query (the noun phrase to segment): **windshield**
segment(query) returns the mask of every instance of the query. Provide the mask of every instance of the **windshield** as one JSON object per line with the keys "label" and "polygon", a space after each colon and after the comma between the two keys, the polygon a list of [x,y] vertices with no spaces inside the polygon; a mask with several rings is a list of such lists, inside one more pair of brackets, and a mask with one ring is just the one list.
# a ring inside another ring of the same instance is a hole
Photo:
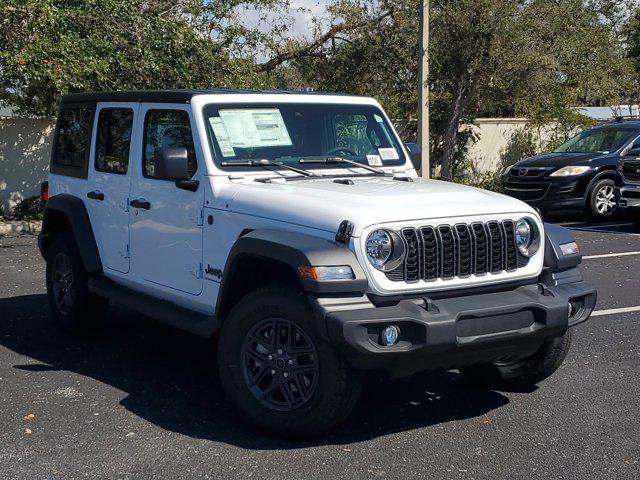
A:
{"label": "windshield", "polygon": [[599,152],[606,153],[616,151],[626,143],[638,130],[627,127],[613,126],[611,127],[606,127],[589,130],[582,132],[569,140],[556,149],[554,152],[575,153],[584,153]]}
{"label": "windshield", "polygon": [[[281,103],[277,104],[208,105],[204,109],[204,115],[213,156],[219,167],[228,170],[244,170],[243,165],[222,165],[255,160],[268,160],[298,166],[301,159],[323,159],[329,157],[340,157],[366,165],[377,166],[397,166],[405,163],[404,153],[390,126],[379,109],[371,105],[320,104],[307,103]],[[313,169],[336,168],[336,163],[310,163],[303,166],[306,170]]]}

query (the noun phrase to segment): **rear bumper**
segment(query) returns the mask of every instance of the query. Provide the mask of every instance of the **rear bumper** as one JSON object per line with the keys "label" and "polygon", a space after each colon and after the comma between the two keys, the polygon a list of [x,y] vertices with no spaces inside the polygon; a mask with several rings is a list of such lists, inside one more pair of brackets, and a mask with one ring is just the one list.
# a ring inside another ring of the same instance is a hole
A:
{"label": "rear bumper", "polygon": [[[366,297],[346,298],[314,298],[312,302],[317,314],[325,320],[330,341],[356,369],[380,369],[395,377],[405,376],[422,370],[449,369],[490,361],[520,359],[530,355],[538,349],[544,339],[561,335],[571,326],[586,321],[596,304],[596,290],[583,281],[578,269],[563,273],[559,281],[553,280],[550,287],[541,283],[522,286],[506,291],[434,300],[419,298],[402,300],[395,305],[376,307]],[[388,325],[397,325],[401,332],[399,342],[392,346],[382,346],[379,341],[380,331]],[[570,318],[568,308],[570,299],[580,305],[575,315]]]}

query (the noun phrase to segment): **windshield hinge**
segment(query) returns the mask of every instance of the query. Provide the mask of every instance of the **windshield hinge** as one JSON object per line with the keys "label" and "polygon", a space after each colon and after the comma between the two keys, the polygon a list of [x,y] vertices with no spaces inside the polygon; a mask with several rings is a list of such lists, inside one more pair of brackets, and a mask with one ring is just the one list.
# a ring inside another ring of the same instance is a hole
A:
{"label": "windshield hinge", "polygon": [[336,233],[335,240],[337,243],[348,244],[350,243],[350,239],[354,229],[353,223],[347,220],[345,220],[340,223],[337,234]]}

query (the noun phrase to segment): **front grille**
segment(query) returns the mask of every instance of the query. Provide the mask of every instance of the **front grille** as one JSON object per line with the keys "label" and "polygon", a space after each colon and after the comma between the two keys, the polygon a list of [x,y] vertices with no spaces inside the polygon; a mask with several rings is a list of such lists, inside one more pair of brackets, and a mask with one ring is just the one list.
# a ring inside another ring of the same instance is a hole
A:
{"label": "front grille", "polygon": [[515,177],[537,177],[542,176],[553,169],[555,167],[513,167],[510,171],[510,176]]}
{"label": "front grille", "polygon": [[416,228],[411,227],[403,228],[400,233],[405,242],[406,254],[404,262],[395,269],[385,273],[389,280],[399,282],[434,281],[438,279],[451,279],[455,277],[465,277],[516,270],[518,266],[518,257],[515,236],[515,224],[511,219],[502,221],[476,222],[469,224],[441,225],[435,227],[427,226]]}
{"label": "front grille", "polygon": [[622,165],[622,169],[623,173],[625,179],[636,182],[640,181],[640,162],[629,161],[625,161]]}

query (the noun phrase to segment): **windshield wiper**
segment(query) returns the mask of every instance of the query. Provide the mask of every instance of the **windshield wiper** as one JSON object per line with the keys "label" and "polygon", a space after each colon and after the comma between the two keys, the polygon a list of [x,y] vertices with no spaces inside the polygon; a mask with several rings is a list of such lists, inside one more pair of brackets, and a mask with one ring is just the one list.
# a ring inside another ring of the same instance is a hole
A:
{"label": "windshield wiper", "polygon": [[266,159],[261,159],[257,160],[238,161],[232,162],[222,162],[221,165],[224,166],[237,166],[260,167],[266,168],[272,171],[278,171],[268,167],[281,167],[295,172],[301,174],[305,176],[317,176],[315,173],[299,168],[288,165],[283,162],[276,162]]}
{"label": "windshield wiper", "polygon": [[380,174],[386,175],[386,172],[384,170],[365,164],[359,163],[359,162],[341,157],[328,157],[320,159],[300,159],[298,163],[322,163],[333,164],[344,163],[360,167],[375,173]]}

